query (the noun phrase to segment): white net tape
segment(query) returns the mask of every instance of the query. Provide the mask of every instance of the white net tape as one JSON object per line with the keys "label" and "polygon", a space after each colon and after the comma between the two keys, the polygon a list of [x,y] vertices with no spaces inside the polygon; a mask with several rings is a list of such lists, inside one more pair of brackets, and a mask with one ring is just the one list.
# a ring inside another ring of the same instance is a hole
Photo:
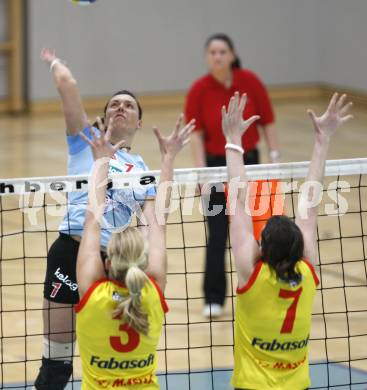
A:
{"label": "white net tape", "polygon": [[[38,177],[30,178],[8,179],[0,179],[0,195],[7,195],[11,194],[18,195],[37,192],[63,192],[86,191],[88,186],[88,176],[83,175],[72,176]],[[292,163],[270,164],[255,165],[247,166],[247,173],[250,180],[266,180],[277,179],[281,180],[301,178],[306,178],[309,162],[294,162]],[[197,184],[227,182],[227,171],[226,167],[219,167],[217,168],[195,168],[177,169],[174,173],[174,183],[179,184]],[[160,171],[155,170],[147,172],[115,174],[110,176],[112,188],[133,188],[150,185],[159,182]],[[326,164],[325,176],[343,176],[367,174],[367,158],[362,158],[358,159],[328,160]]]}

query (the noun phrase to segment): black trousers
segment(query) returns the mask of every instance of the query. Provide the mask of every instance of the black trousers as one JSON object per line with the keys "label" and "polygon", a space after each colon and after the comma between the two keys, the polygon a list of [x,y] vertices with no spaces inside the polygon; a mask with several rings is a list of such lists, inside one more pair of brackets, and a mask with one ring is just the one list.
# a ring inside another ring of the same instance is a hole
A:
{"label": "black trousers", "polygon": [[[204,288],[205,304],[216,303],[222,305],[224,304],[226,292],[226,280],[224,260],[226,244],[228,236],[228,217],[225,213],[226,205],[226,201],[224,192],[216,191],[216,187],[212,187],[210,197],[203,197],[204,208],[213,213],[215,207],[221,206],[222,210],[216,215],[210,216],[207,213],[208,237],[204,282]],[[208,167],[226,166],[226,161],[225,156],[217,156],[207,155],[206,158]],[[259,164],[259,153],[256,148],[245,153],[244,158],[245,165]]]}
{"label": "black trousers", "polygon": [[[44,298],[50,301],[66,304],[77,304],[79,301],[79,297],[78,286],[76,278],[76,265],[78,252],[80,243],[67,234],[60,233],[59,236],[52,245],[49,250],[47,258],[47,265],[44,286]],[[101,252],[102,261],[104,262],[106,258],[106,253]]]}

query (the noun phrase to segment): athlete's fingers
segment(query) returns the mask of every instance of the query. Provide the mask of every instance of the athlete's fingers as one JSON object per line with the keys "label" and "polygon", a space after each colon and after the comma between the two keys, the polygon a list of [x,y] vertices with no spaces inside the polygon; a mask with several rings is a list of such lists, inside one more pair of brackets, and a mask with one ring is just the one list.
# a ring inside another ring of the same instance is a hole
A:
{"label": "athlete's fingers", "polygon": [[341,123],[344,124],[350,120],[354,118],[354,116],[352,115],[346,115],[348,116],[343,116],[345,117],[341,118]]}
{"label": "athlete's fingers", "polygon": [[315,128],[318,128],[316,115],[315,114],[313,110],[309,109],[308,108],[307,112],[310,117],[313,124]]}
{"label": "athlete's fingers", "polygon": [[227,114],[226,109],[227,108],[223,105],[221,109],[222,119],[226,119]]}
{"label": "athlete's fingers", "polygon": [[349,111],[353,105],[353,102],[349,102],[341,108],[339,113],[342,117],[346,115]]}
{"label": "athlete's fingers", "polygon": [[185,126],[195,126],[196,124],[196,119],[194,118]]}
{"label": "athlete's fingers", "polygon": [[111,137],[112,133],[113,126],[114,122],[114,118],[112,118],[109,123],[109,124],[105,133],[105,140],[108,142],[110,142]]}
{"label": "athlete's fingers", "polygon": [[186,146],[189,142],[190,144],[191,138],[188,138],[183,142],[183,146]]}
{"label": "athlete's fingers", "polygon": [[85,135],[83,132],[80,132],[79,134],[81,138],[93,148],[95,148],[95,144],[86,136]]}
{"label": "athlete's fingers", "polygon": [[153,129],[153,131],[155,135],[159,142],[160,144],[161,142],[163,138],[163,137],[159,129],[157,128],[159,127],[154,126]]}
{"label": "athlete's fingers", "polygon": [[228,110],[227,111],[229,116],[232,115],[233,111],[234,103],[234,97],[232,96],[229,103],[228,108]]}
{"label": "athlete's fingers", "polygon": [[346,94],[343,94],[338,100],[336,104],[337,109],[339,109],[340,110],[344,105],[345,100],[347,96]]}
{"label": "athlete's fingers", "polygon": [[185,136],[187,132],[191,133],[194,128],[195,130],[196,125],[195,123],[195,119],[193,119],[187,124],[186,124],[184,128],[180,131],[179,136]]}
{"label": "athlete's fingers", "polygon": [[93,143],[94,144],[96,145],[98,140],[98,138],[92,126],[90,126],[89,129],[89,133],[92,137]]}
{"label": "athlete's fingers", "polygon": [[164,137],[162,135],[158,127],[154,126],[153,129],[153,131],[158,141],[159,146],[160,150],[161,153],[165,153]]}
{"label": "athlete's fingers", "polygon": [[185,129],[192,126],[195,126],[196,120],[197,119],[193,119],[185,125],[181,130],[181,132]]}
{"label": "athlete's fingers", "polygon": [[178,121],[177,119],[176,126],[174,131],[174,135],[178,135],[181,127],[182,125],[183,120],[184,116],[182,112],[179,116]]}
{"label": "athlete's fingers", "polygon": [[103,141],[106,142],[110,142],[111,136],[111,132],[110,128],[107,128],[107,130],[103,138]]}
{"label": "athlete's fingers", "polygon": [[108,128],[107,130],[104,137],[103,138],[103,142],[110,143],[111,137],[111,132]]}
{"label": "athlete's fingers", "polygon": [[125,140],[122,140],[120,141],[116,144],[113,146],[113,148],[115,152],[121,148],[126,142]]}
{"label": "athlete's fingers", "polygon": [[247,101],[247,95],[245,92],[241,97],[241,99],[239,105],[239,110],[241,114],[242,114],[245,108]]}
{"label": "athlete's fingers", "polygon": [[182,132],[184,136],[186,136],[190,134],[194,131],[196,127],[195,123],[193,124],[192,124],[184,129],[184,131]]}
{"label": "athlete's fingers", "polygon": [[102,132],[105,132],[105,126],[100,117],[98,116],[97,115],[96,121],[98,125],[98,129]]}
{"label": "athlete's fingers", "polygon": [[182,132],[181,132],[180,136],[181,140],[182,140],[186,141],[184,140],[190,139],[190,136],[195,128],[195,125],[194,125],[184,130],[186,131]]}
{"label": "athlete's fingers", "polygon": [[260,116],[259,115],[255,115],[251,117],[245,121],[245,122],[247,126],[247,128],[251,126],[253,123],[259,119],[260,119]]}
{"label": "athlete's fingers", "polygon": [[222,120],[222,128],[223,132],[227,133],[227,125],[228,119],[228,115],[226,111],[226,107],[223,105],[221,110]]}
{"label": "athlete's fingers", "polygon": [[232,112],[236,112],[238,110],[239,102],[239,93],[237,90],[234,95],[234,105],[233,109],[234,111]]}
{"label": "athlete's fingers", "polygon": [[329,103],[329,105],[327,109],[327,111],[332,110],[333,110],[335,106],[338,99],[338,93],[334,93]]}

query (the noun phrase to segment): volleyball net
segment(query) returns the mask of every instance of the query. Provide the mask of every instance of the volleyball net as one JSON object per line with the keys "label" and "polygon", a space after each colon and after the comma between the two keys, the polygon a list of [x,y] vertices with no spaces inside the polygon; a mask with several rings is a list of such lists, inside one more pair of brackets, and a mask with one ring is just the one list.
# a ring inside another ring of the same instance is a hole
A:
{"label": "volleyball net", "polygon": [[[318,250],[320,263],[316,268],[320,281],[315,301],[309,347],[313,389],[367,389],[367,266],[366,262],[367,228],[367,159],[327,161],[326,176],[320,202],[318,224]],[[168,280],[165,295],[170,309],[158,348],[158,371],[162,389],[228,389],[233,360],[235,290],[237,286],[236,272],[228,241],[226,255],[227,298],[223,316],[213,321],[202,317],[204,262],[208,238],[205,210],[199,188],[205,183],[224,183],[227,179],[226,168],[200,168],[175,170],[172,204],[167,226]],[[1,258],[0,315],[1,339],[1,388],[25,388],[33,383],[41,363],[43,336],[42,320],[43,284],[45,274],[47,251],[58,235],[58,227],[67,209],[67,200],[71,191],[87,191],[88,177],[61,177],[0,180],[0,236]],[[247,173],[254,189],[250,194],[251,210],[258,232],[271,214],[280,213],[294,217],[300,190],[307,172],[308,163],[287,163],[281,164],[247,166]],[[159,171],[111,176],[111,188],[140,188],[158,181]],[[78,389],[81,376],[80,360],[76,349],[74,361],[74,372],[70,387]]]}

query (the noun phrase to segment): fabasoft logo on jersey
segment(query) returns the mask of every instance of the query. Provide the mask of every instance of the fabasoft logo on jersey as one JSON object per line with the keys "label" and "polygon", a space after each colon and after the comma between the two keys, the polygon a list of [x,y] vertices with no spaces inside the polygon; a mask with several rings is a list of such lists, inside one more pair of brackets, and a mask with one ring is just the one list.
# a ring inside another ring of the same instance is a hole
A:
{"label": "fabasoft logo on jersey", "polygon": [[58,280],[59,280],[70,288],[71,291],[76,291],[78,288],[78,284],[72,282],[74,281],[70,280],[68,275],[65,275],[60,272],[60,268],[57,268],[57,269],[54,274]]}
{"label": "fabasoft logo on jersey", "polygon": [[114,370],[115,369],[124,369],[143,368],[154,364],[154,355],[150,354],[146,359],[136,360],[129,360],[117,361],[113,356],[108,360],[101,360],[99,356],[92,356],[90,362],[90,366],[99,366],[97,368]]}
{"label": "fabasoft logo on jersey", "polygon": [[288,341],[281,343],[276,339],[275,338],[272,342],[263,340],[263,339],[254,337],[252,341],[252,346],[256,347],[256,346],[260,348],[261,350],[272,351],[276,351],[280,350],[285,351],[290,351],[305,348],[308,344],[309,338],[305,339],[306,340],[294,341]]}

